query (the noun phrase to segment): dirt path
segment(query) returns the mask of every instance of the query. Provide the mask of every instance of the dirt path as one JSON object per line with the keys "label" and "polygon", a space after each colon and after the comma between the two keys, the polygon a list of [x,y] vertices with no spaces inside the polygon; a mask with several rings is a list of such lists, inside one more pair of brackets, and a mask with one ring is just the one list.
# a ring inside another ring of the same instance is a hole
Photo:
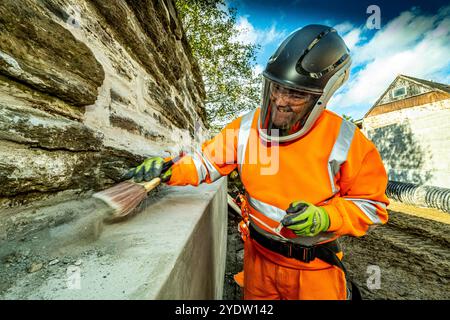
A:
{"label": "dirt path", "polygon": [[450,214],[436,209],[419,207],[390,200],[389,209],[395,212],[400,212],[419,217],[443,223],[450,224]]}

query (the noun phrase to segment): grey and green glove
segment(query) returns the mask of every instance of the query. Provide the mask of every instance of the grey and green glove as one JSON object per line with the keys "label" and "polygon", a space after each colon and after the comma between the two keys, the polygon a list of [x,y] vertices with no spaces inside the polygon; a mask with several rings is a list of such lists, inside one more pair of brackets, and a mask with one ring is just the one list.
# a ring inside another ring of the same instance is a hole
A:
{"label": "grey and green glove", "polygon": [[157,177],[161,177],[161,181],[166,182],[170,179],[172,172],[171,168],[171,164],[167,166],[163,158],[159,157],[152,157],[146,159],[143,163],[136,167],[131,169],[124,175],[123,179],[129,179],[133,178],[134,182],[142,182],[142,180],[149,181]]}
{"label": "grey and green glove", "polygon": [[290,229],[298,236],[315,236],[321,232],[327,231],[330,225],[330,221],[329,216],[325,209],[314,205],[305,201],[295,201],[288,206],[290,207],[286,210],[287,214],[284,217],[281,222],[284,226]]}

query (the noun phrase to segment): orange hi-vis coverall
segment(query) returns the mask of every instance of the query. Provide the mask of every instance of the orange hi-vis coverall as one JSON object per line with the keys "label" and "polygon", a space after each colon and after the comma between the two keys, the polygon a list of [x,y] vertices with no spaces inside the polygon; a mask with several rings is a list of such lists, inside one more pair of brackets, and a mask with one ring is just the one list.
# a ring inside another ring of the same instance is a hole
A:
{"label": "orange hi-vis coverall", "polygon": [[[197,185],[204,182],[210,183],[238,168],[245,188],[253,223],[262,229],[271,233],[279,224],[291,202],[302,200],[324,207],[330,218],[330,228],[314,237],[301,237],[296,239],[300,244],[311,245],[332,241],[343,235],[362,236],[373,226],[386,223],[388,218],[386,208],[389,202],[385,195],[387,176],[379,154],[374,145],[350,122],[329,111],[325,110],[308,133],[299,139],[289,143],[271,145],[261,140],[257,131],[259,108],[229,123],[216,137],[202,144],[202,149],[184,157],[172,167],[172,175],[168,185]],[[245,244],[244,261],[244,299],[347,299],[346,277],[341,269],[316,258],[308,263],[273,252],[250,238]],[[342,252],[337,255],[342,260]]]}

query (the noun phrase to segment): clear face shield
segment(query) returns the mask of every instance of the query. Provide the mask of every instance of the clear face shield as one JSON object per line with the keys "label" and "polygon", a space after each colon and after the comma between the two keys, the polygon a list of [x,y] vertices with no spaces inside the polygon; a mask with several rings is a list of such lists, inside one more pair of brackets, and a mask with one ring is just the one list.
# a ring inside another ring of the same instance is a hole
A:
{"label": "clear face shield", "polygon": [[293,135],[301,130],[321,95],[298,90],[291,89],[263,77],[263,86],[261,110],[259,122],[259,128],[269,137],[277,137],[281,138]]}

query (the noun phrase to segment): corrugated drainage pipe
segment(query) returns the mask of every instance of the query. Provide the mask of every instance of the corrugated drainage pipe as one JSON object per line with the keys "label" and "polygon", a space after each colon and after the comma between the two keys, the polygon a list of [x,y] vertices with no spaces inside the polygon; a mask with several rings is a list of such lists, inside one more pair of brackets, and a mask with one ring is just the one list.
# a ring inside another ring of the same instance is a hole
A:
{"label": "corrugated drainage pipe", "polygon": [[405,203],[419,206],[423,206],[431,208],[436,208],[448,213],[450,213],[450,189],[430,186],[422,186],[410,183],[405,183],[393,181],[389,181],[388,184],[386,193],[389,198]]}

